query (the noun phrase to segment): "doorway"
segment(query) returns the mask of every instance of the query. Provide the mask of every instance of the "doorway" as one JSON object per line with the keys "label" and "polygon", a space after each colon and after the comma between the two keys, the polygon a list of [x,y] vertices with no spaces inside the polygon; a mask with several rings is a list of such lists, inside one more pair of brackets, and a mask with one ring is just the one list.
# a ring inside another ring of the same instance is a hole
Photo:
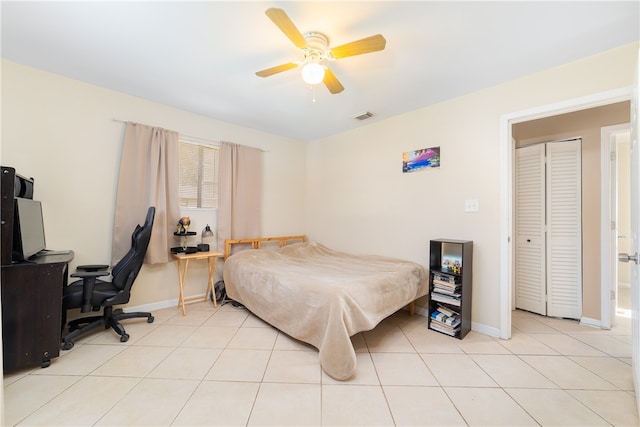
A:
{"label": "doorway", "polygon": [[[618,186],[617,188],[618,214],[616,223],[618,228],[617,238],[618,244],[618,253],[633,253],[631,245],[630,190],[629,186],[630,180],[630,130],[616,138],[617,148],[617,178]],[[618,275],[616,297],[616,315],[631,318],[631,266],[629,263],[617,261]]]}
{"label": "doorway", "polygon": [[[609,329],[615,325],[617,314],[630,315],[630,267],[628,263],[618,262],[618,253],[623,252],[628,253],[630,249],[630,145],[630,123],[620,125],[602,127],[601,135],[601,169],[602,207],[601,214],[602,220],[601,229],[602,257],[603,261],[601,278],[602,288],[602,329]],[[627,312],[618,313],[618,311],[627,309]]]}
{"label": "doorway", "polygon": [[[501,220],[500,259],[500,327],[499,334],[500,338],[507,339],[511,338],[511,313],[514,306],[514,290],[513,285],[514,269],[513,212],[513,188],[514,154],[515,148],[513,134],[514,125],[535,120],[622,102],[628,103],[632,94],[631,88],[623,88],[589,96],[503,115],[500,120],[501,134],[501,167],[500,172],[501,192]],[[597,264],[599,269],[600,261],[600,256],[598,256]]]}

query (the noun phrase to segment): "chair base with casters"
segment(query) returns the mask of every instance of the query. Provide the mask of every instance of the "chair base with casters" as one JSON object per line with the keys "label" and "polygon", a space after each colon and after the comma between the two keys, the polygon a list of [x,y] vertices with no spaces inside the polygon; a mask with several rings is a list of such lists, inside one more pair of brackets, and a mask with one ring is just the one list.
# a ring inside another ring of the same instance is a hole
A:
{"label": "chair base with casters", "polygon": [[97,328],[103,327],[105,329],[112,328],[120,337],[120,342],[127,342],[129,337],[120,321],[125,319],[140,318],[147,318],[147,323],[153,323],[154,317],[151,313],[145,312],[133,312],[127,313],[120,309],[114,310],[112,306],[104,308],[103,316],[95,316],[76,319],[68,322],[69,332],[62,340],[62,350],[69,350],[73,348],[75,339]]}

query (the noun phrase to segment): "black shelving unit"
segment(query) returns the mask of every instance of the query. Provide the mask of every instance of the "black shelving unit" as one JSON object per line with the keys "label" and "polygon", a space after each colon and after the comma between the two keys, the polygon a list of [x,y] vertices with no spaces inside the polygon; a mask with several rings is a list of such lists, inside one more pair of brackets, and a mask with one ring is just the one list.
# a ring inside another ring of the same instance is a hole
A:
{"label": "black shelving unit", "polygon": [[197,235],[197,232],[192,232],[186,231],[188,232],[174,232],[174,236],[180,237],[180,246],[176,247],[173,247],[170,249],[172,253],[177,253],[188,254],[197,252],[197,246],[188,246],[187,241],[188,237]]}
{"label": "black shelving unit", "polygon": [[471,329],[472,281],[473,241],[447,239],[430,240],[429,287],[429,310],[428,327],[433,330],[462,340]]}

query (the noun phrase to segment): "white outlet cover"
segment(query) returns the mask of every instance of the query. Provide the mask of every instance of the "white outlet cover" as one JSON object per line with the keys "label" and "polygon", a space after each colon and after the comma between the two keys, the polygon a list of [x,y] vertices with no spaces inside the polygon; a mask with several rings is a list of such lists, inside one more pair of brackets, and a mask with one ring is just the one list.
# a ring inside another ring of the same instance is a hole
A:
{"label": "white outlet cover", "polygon": [[466,199],[465,202],[465,212],[478,212],[479,210],[479,203],[477,199]]}

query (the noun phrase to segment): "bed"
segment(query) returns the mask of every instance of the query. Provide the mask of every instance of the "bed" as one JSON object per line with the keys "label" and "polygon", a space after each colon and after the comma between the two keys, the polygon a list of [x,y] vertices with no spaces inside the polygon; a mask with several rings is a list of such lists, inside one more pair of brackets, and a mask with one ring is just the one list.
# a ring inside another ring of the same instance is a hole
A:
{"label": "bed", "polygon": [[[409,304],[412,310],[414,300],[428,293],[427,273],[421,265],[409,261],[373,255],[357,255],[334,251],[318,243],[307,241],[305,235],[267,238],[228,240],[225,244],[224,282],[228,296],[244,305],[249,311],[288,335],[316,347],[323,370],[334,379],[345,380],[351,377],[356,369],[356,355],[350,337],[360,332],[371,330],[382,320]],[[243,250],[232,252],[235,245],[263,250]],[[268,244],[276,247],[267,249]]]}

